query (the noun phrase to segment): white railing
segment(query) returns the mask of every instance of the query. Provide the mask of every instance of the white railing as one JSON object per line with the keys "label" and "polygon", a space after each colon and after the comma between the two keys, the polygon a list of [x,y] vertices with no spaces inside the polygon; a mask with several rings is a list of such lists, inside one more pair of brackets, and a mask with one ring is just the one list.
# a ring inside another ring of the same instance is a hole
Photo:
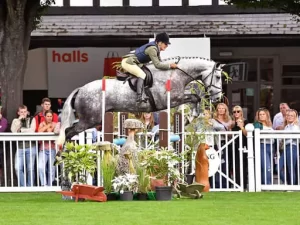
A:
{"label": "white railing", "polygon": [[[248,135],[248,147],[242,141],[242,132],[211,132],[205,133],[207,138],[206,142],[216,150],[218,155],[222,162],[215,175],[210,178],[211,186],[211,191],[243,191],[247,189],[251,191],[278,190],[284,191],[300,190],[300,177],[299,148],[300,132],[274,131],[268,131],[254,130],[251,124],[247,127]],[[46,152],[45,148],[57,140],[57,136],[50,133],[0,133],[0,142],[2,154],[0,158],[1,169],[0,174],[0,192],[54,191],[60,190],[60,186],[58,176],[62,170],[59,166],[55,166],[55,170],[50,170],[41,163],[39,164],[40,159],[45,159],[46,155],[41,153]],[[155,139],[153,133],[137,133],[137,142],[139,146],[147,146],[147,149],[156,147],[158,143]],[[92,130],[87,130],[74,137],[74,141],[82,144],[93,144],[93,139]],[[93,178],[97,180],[96,184],[100,186],[102,178],[100,171],[100,157],[96,165],[99,172],[96,178],[89,177],[88,183],[93,184]],[[186,174],[194,171],[195,165],[195,154],[193,154],[190,162],[191,166],[188,168],[181,168],[181,172]],[[42,186],[41,177],[51,177],[49,186]],[[24,146],[29,149],[27,155],[22,153]],[[184,133],[183,140],[187,140],[188,136],[194,134]],[[53,157],[49,157],[48,164],[53,165]],[[24,180],[18,173],[20,170],[24,172]],[[97,132],[97,141],[100,141],[101,132]],[[183,152],[187,148],[186,143],[183,143]],[[115,138],[120,138],[119,133],[114,133]],[[248,175],[248,178],[244,177],[246,171]],[[246,160],[248,167],[245,163],[245,155],[247,155]],[[31,164],[31,169],[25,166]],[[58,147],[55,145],[55,153]],[[270,167],[270,171],[265,169]],[[53,171],[55,175],[53,179]]]}
{"label": "white railing", "polygon": [[255,156],[256,191],[270,190],[283,191],[300,191],[299,156],[299,149],[300,131],[267,131],[255,129],[254,134],[255,144],[254,148]]}

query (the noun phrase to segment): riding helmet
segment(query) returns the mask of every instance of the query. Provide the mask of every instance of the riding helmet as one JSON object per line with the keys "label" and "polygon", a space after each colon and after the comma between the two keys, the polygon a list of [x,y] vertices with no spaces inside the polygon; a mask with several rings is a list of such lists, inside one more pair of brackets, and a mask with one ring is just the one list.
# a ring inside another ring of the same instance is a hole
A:
{"label": "riding helmet", "polygon": [[167,33],[163,32],[164,33],[160,33],[156,35],[155,41],[158,42],[162,42],[168,45],[172,44],[169,42],[169,37]]}

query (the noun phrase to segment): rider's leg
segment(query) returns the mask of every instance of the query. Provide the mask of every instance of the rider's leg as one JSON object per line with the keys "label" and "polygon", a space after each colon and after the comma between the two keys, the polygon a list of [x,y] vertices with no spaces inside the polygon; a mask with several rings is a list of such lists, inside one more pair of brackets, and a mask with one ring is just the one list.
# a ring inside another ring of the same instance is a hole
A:
{"label": "rider's leg", "polygon": [[145,80],[146,75],[142,69],[140,67],[135,64],[129,64],[126,62],[127,58],[123,59],[121,65],[123,69],[132,74],[138,77],[137,86],[137,102],[139,103],[147,101],[145,100],[147,99],[143,98],[144,78]]}

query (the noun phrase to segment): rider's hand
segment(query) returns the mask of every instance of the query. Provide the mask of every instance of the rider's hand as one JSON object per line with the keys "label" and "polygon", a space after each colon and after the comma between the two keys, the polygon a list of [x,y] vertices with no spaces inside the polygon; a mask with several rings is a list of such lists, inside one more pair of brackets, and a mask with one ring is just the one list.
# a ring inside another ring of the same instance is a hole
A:
{"label": "rider's hand", "polygon": [[177,64],[173,63],[171,65],[170,63],[170,68],[175,69],[177,68]]}

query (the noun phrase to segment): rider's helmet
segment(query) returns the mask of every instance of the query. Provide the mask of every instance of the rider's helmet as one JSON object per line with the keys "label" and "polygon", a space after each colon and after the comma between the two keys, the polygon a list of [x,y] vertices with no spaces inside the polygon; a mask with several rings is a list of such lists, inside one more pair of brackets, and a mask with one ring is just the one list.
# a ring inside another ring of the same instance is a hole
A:
{"label": "rider's helmet", "polygon": [[170,45],[171,43],[169,41],[169,37],[167,33],[163,32],[164,33],[160,33],[156,35],[155,41],[158,42],[162,42],[166,44],[166,45]]}

